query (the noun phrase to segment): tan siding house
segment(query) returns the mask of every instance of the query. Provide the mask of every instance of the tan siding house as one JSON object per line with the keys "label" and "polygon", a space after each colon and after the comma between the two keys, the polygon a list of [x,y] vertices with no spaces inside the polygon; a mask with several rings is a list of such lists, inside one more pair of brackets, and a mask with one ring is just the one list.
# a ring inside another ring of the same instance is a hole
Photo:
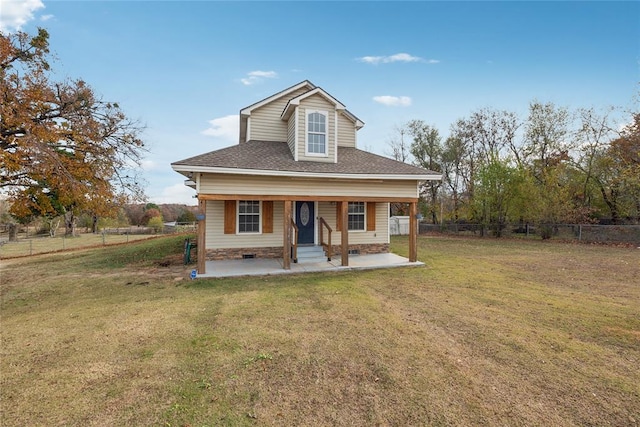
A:
{"label": "tan siding house", "polygon": [[338,129],[337,133],[338,141],[338,146],[343,147],[356,147],[356,135],[357,129],[355,129],[352,122],[342,113],[338,113]]}
{"label": "tan siding house", "polygon": [[198,273],[205,273],[205,260],[253,258],[258,257],[281,258],[283,267],[288,270],[292,262],[299,262],[298,254],[301,249],[318,251],[328,260],[339,255],[343,265],[348,265],[350,254],[387,252],[389,248],[389,202],[409,203],[412,223],[409,247],[409,260],[415,262],[417,255],[416,224],[419,183],[429,180],[440,180],[440,174],[356,149],[357,132],[364,124],[333,96],[308,81],[304,81],[240,110],[240,144],[172,163],[173,169],[187,177],[189,185],[195,184],[200,207],[198,235]]}

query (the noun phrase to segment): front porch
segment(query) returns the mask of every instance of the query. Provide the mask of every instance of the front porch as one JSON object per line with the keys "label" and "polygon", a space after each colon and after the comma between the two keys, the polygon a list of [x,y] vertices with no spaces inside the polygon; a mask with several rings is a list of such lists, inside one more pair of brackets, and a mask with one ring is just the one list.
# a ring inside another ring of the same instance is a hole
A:
{"label": "front porch", "polygon": [[[417,198],[409,197],[374,196],[355,196],[255,195],[199,194],[200,212],[198,234],[198,247],[207,249],[198,252],[197,269],[199,276],[207,277],[210,261],[256,258],[265,260],[265,265],[277,265],[279,270],[308,271],[309,265],[303,267],[297,264],[300,253],[307,246],[322,248],[330,262],[323,264],[321,270],[350,267],[351,255],[360,256],[378,254],[384,255],[389,249],[389,202],[408,203],[410,214],[409,257],[402,262],[394,261],[390,265],[407,262],[417,263]],[[244,214],[243,221],[250,215],[254,229],[248,233],[240,225],[240,206],[251,202],[254,210],[251,215]],[[361,266],[355,264],[355,268],[371,268],[370,262],[366,262]],[[381,257],[383,266],[390,264]],[[262,272],[257,274],[271,274]]]}
{"label": "front porch", "polygon": [[418,261],[412,262],[408,259],[392,253],[380,253],[382,254],[359,255],[349,255],[349,264],[343,267],[341,258],[336,258],[331,261],[300,263],[290,263],[290,269],[284,269],[283,258],[275,259],[261,258],[236,260],[206,261],[206,273],[197,274],[196,278],[217,278],[247,276],[256,276],[290,274],[294,274],[314,272],[343,271],[390,268],[424,266],[422,262]]}

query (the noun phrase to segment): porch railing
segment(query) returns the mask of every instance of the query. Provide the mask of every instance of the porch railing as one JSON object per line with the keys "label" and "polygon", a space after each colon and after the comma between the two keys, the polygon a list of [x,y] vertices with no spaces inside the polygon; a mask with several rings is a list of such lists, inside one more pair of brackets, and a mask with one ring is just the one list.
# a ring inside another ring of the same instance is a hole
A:
{"label": "porch railing", "polygon": [[293,236],[290,238],[292,238],[291,243],[291,257],[294,263],[298,262],[297,256],[298,240],[298,228],[293,218],[291,221],[292,228],[291,228]]}
{"label": "porch railing", "polygon": [[[324,248],[327,254],[327,260],[331,262],[332,252],[332,247],[331,240],[332,228],[328,224],[323,217],[320,217],[318,225],[319,229],[319,237],[321,246]],[[327,242],[325,242],[324,237],[324,233],[323,231],[326,226],[327,232]]]}

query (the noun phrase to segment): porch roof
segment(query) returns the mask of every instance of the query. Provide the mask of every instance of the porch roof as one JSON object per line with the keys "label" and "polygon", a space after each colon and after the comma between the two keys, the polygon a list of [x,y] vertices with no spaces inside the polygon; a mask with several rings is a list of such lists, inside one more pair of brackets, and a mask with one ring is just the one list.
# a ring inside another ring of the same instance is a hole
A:
{"label": "porch roof", "polygon": [[250,170],[257,174],[261,171],[295,172],[304,173],[335,175],[382,175],[391,177],[396,176],[405,178],[410,177],[419,180],[437,180],[442,177],[439,173],[431,171],[351,147],[338,147],[338,163],[303,161],[295,161],[286,142],[258,141],[249,141],[243,143],[193,157],[172,163],[172,167],[179,172],[186,172],[191,170],[206,171],[202,168],[210,169],[212,173],[217,169],[233,170]]}

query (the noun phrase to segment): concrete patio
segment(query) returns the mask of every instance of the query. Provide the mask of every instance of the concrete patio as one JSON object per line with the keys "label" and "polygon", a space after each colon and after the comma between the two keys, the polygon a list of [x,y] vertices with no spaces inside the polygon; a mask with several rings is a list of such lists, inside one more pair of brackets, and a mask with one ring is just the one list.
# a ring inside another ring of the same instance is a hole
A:
{"label": "concrete patio", "polygon": [[406,258],[390,253],[383,254],[355,255],[349,255],[349,266],[342,266],[340,258],[335,258],[328,262],[313,262],[291,263],[291,268],[287,270],[283,269],[283,259],[250,259],[238,260],[206,261],[206,274],[197,274],[196,278],[221,278],[228,277],[294,274],[314,272],[359,270],[419,266],[424,266],[422,262],[411,262]]}

